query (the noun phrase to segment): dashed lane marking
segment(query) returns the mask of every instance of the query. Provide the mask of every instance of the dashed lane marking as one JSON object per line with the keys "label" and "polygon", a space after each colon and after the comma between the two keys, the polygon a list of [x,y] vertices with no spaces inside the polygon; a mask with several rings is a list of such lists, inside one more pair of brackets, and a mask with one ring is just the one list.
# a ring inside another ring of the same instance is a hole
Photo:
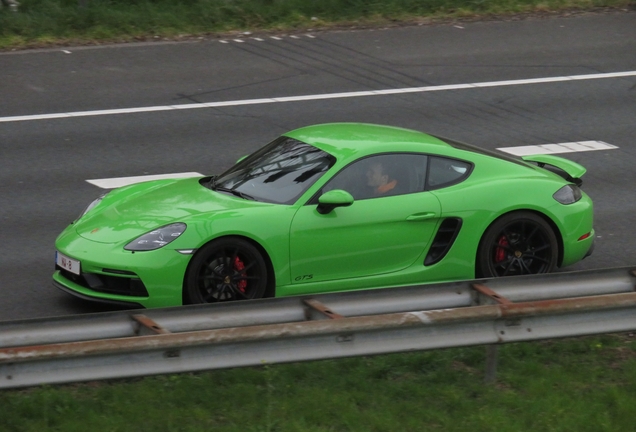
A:
{"label": "dashed lane marking", "polygon": [[577,142],[570,142],[555,144],[549,144],[525,146],[497,148],[501,151],[518,156],[523,156],[539,154],[556,154],[580,152],[617,149],[618,147],[602,141],[579,141]]}
{"label": "dashed lane marking", "polygon": [[104,189],[111,189],[152,180],[171,179],[176,179],[196,177],[203,177],[203,175],[197,172],[185,172],[183,173],[175,173],[169,174],[151,175],[127,177],[101,179],[85,180],[89,183]]}
{"label": "dashed lane marking", "polygon": [[[602,141],[580,141],[555,144],[549,144],[526,146],[498,148],[497,150],[518,156],[523,156],[539,154],[555,154],[618,149],[618,147]],[[197,177],[203,177],[203,174],[195,172],[164,174],[101,179],[85,180],[89,183],[104,189],[111,189],[147,181],[163,179],[173,179]]]}
{"label": "dashed lane marking", "polygon": [[[255,41],[262,42],[266,40],[259,37],[246,37],[244,38],[222,39],[217,40],[221,43],[228,44],[233,42],[240,43],[244,43],[250,41]],[[310,34],[305,34],[303,35],[290,35],[285,37],[279,36],[270,36],[269,39],[278,41],[282,41],[286,38],[294,39],[298,40],[304,38],[315,39],[315,36]]]}

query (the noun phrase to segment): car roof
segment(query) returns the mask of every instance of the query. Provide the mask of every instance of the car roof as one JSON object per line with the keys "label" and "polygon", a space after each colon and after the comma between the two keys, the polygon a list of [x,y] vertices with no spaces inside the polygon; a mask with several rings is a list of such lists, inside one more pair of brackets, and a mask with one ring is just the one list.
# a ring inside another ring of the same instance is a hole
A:
{"label": "car roof", "polygon": [[339,158],[346,158],[379,152],[401,151],[436,152],[443,149],[447,150],[453,147],[438,138],[418,131],[390,126],[361,123],[328,123],[303,127],[284,134],[285,136],[290,137],[314,146]]}

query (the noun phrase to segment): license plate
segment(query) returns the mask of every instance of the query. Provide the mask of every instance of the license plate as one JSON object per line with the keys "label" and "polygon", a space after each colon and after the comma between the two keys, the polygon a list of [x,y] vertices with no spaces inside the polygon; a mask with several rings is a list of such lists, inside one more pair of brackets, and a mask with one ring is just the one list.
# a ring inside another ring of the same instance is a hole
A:
{"label": "license plate", "polygon": [[56,264],[62,268],[68,271],[77,275],[80,275],[80,261],[70,258],[56,251]]}

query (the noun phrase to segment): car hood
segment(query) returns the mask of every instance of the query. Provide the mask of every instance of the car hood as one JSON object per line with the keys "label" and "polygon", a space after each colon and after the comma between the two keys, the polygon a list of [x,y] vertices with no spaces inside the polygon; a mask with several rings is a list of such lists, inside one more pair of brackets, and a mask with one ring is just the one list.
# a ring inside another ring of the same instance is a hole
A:
{"label": "car hood", "polygon": [[194,217],[203,213],[215,214],[221,212],[238,210],[253,206],[261,206],[265,204],[247,200],[213,191],[201,185],[198,178],[175,180],[165,180],[143,183],[114,190],[105,196],[99,205],[75,222],[75,231],[81,236],[92,241],[108,243],[128,242],[149,231],[174,222],[185,222]]}

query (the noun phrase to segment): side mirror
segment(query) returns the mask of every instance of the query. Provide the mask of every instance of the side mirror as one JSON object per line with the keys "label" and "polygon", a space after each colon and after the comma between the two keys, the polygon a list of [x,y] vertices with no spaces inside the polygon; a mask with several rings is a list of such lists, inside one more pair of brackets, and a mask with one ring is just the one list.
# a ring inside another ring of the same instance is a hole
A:
{"label": "side mirror", "polygon": [[334,208],[339,207],[345,207],[349,206],[353,204],[354,200],[353,196],[348,192],[341,190],[336,189],[325,193],[319,197],[318,202],[317,211],[321,214],[327,214],[331,212]]}

